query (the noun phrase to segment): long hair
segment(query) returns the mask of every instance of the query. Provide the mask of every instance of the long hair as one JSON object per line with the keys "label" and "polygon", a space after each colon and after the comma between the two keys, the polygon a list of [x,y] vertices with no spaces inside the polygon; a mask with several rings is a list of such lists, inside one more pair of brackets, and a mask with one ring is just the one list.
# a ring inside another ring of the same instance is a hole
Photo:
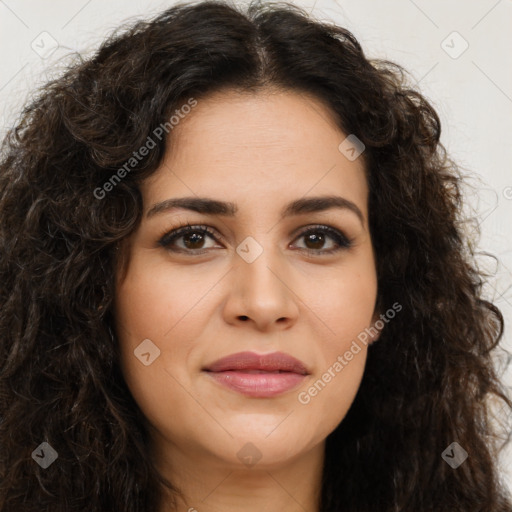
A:
{"label": "long hair", "polygon": [[[384,311],[397,301],[403,307],[369,349],[364,376],[352,406],[339,426],[327,438],[321,497],[321,511],[394,512],[459,511],[512,512],[512,503],[498,470],[498,455],[508,439],[504,426],[494,420],[493,403],[509,411],[512,405],[492,359],[503,333],[504,319],[498,307],[482,297],[486,275],[479,269],[473,247],[480,230],[462,215],[464,175],[440,142],[440,120],[430,102],[411,85],[403,68],[386,60],[368,59],[353,34],[333,23],[313,20],[303,9],[288,3],[252,3],[243,8],[226,2],[210,1],[176,5],[147,21],[137,21],[112,33],[91,58],[74,60],[61,76],[42,86],[2,142],[0,170],[0,512],[66,511],[154,512],[165,487],[177,492],[158,472],[150,454],[147,423],[122,378],[112,312],[115,268],[122,263],[115,248],[140,224],[142,209],[141,182],[158,168],[166,149],[172,150],[171,116],[192,98],[199,101],[208,94],[227,87],[255,93],[267,86],[310,93],[326,102],[345,134],[354,134],[365,144],[364,159],[369,189],[369,223],[376,259],[378,282],[377,306]],[[455,469],[443,457],[459,446],[467,452],[467,459]],[[132,154],[146,144],[150,135],[155,147],[134,163]],[[45,468],[36,462],[43,452],[57,458]]]}

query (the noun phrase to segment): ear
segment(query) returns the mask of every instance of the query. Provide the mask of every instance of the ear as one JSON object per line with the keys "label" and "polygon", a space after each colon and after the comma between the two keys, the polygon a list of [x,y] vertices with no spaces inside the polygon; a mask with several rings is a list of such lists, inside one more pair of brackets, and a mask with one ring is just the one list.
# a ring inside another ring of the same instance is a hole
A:
{"label": "ear", "polygon": [[[380,317],[381,313],[380,311],[375,311],[373,316],[372,317],[372,322],[370,326],[370,333],[371,331],[369,344],[370,345],[377,341],[380,337],[381,331],[384,323]],[[378,324],[376,326],[376,324],[378,320]],[[380,326],[380,330],[379,328],[378,326]],[[374,332],[377,331],[376,333]]]}

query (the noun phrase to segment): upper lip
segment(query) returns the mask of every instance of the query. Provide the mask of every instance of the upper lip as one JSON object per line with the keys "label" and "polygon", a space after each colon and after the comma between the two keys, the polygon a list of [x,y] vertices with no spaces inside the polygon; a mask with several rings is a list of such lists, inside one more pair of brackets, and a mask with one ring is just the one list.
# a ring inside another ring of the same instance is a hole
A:
{"label": "upper lip", "polygon": [[207,366],[203,370],[214,372],[219,372],[231,370],[253,370],[274,371],[278,370],[292,372],[304,375],[308,375],[309,371],[304,363],[288,354],[281,352],[275,352],[267,354],[259,354],[252,352],[239,352],[224,357]]}

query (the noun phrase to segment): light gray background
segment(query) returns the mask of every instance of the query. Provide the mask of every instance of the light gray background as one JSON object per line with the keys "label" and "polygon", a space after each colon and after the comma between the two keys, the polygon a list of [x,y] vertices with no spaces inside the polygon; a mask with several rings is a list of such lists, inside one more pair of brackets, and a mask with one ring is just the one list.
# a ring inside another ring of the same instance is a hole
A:
{"label": "light gray background", "polygon": [[[477,191],[467,191],[468,204],[474,207],[482,232],[479,249],[497,255],[499,264],[487,257],[480,258],[481,267],[496,274],[485,289],[488,298],[493,299],[503,312],[506,323],[503,347],[512,350],[511,322],[512,318],[512,142],[512,57],[512,0],[389,0],[385,2],[366,0],[294,0],[296,4],[304,7],[320,19],[333,20],[351,30],[360,41],[369,57],[387,58],[405,66],[412,74],[412,78],[437,109],[442,121],[442,141],[455,159],[479,180],[471,180]],[[86,57],[119,24],[130,19],[150,16],[171,5],[173,1],[129,0],[55,0],[49,3],[32,0],[0,0],[0,136],[12,125],[31,91],[59,72],[59,59],[72,51],[77,51]],[[512,490],[512,446],[502,457],[503,477]],[[512,367],[502,378],[512,389]]]}

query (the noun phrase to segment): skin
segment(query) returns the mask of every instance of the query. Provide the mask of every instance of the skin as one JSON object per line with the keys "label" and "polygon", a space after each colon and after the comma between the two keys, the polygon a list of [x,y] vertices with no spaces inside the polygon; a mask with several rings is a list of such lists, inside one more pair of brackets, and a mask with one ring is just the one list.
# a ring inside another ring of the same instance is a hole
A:
{"label": "skin", "polygon": [[[160,168],[142,184],[144,219],[122,249],[127,257],[126,273],[118,271],[115,301],[116,328],[121,348],[121,364],[128,387],[151,425],[153,452],[159,468],[184,494],[176,510],[206,512],[245,510],[318,511],[325,439],[345,417],[356,395],[364,370],[368,348],[360,342],[361,351],[305,405],[298,400],[299,393],[311,387],[349,348],[359,333],[376,321],[377,275],[368,224],[368,190],[362,156],[351,162],[337,148],[346,136],[338,127],[327,106],[314,97],[297,92],[270,90],[249,94],[227,89],[202,99],[171,133],[171,142]],[[217,383],[201,368],[226,355],[245,350],[261,353],[284,351],[306,363],[311,372],[300,387],[271,398],[247,397]],[[228,217],[175,209],[146,217],[154,203],[183,196],[202,196],[238,204],[236,216]],[[320,195],[339,195],[353,202],[363,214],[363,223],[351,210],[335,208],[280,219],[280,211],[292,200]],[[189,253],[174,252],[157,244],[163,234],[187,224],[208,226],[223,239],[179,237],[173,244]],[[353,245],[328,255],[319,251],[338,246],[328,234],[322,243],[300,234],[315,224],[331,226],[353,240]],[[161,352],[147,367],[133,353],[143,339],[150,339]],[[264,251],[249,264],[235,250],[250,235]],[[249,442],[260,459],[249,468],[236,454]],[[164,498],[161,511],[172,510]]]}

